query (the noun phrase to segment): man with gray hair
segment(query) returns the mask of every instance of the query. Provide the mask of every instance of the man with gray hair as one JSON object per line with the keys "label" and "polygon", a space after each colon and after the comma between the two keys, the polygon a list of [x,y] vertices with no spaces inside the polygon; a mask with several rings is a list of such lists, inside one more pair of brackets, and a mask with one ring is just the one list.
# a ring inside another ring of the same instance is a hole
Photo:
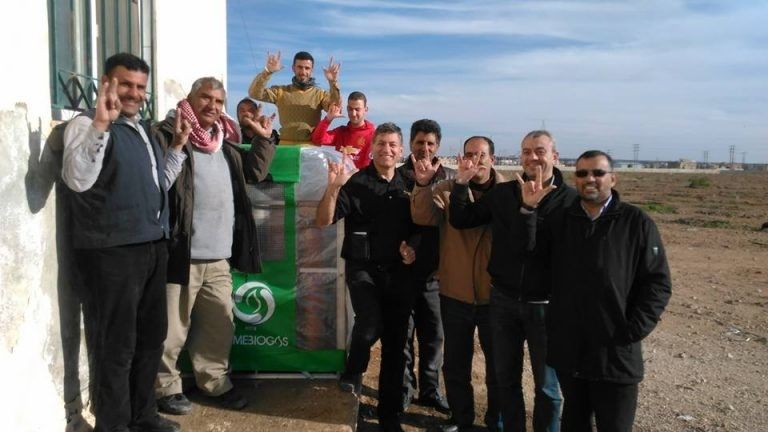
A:
{"label": "man with gray hair", "polygon": [[163,146],[182,146],[187,157],[180,174],[169,192],[171,241],[169,255],[167,295],[168,332],[164,344],[164,351],[157,378],[156,389],[159,410],[176,415],[189,413],[193,406],[182,392],[182,385],[177,363],[180,351],[186,344],[194,371],[197,387],[219,405],[229,409],[243,409],[248,401],[235,390],[228,376],[229,357],[234,331],[230,266],[249,273],[260,271],[256,231],[245,183],[263,181],[275,152],[271,118],[263,117],[251,120],[249,126],[256,133],[247,152],[238,147],[240,139],[235,122],[223,112],[226,93],[220,80],[206,76],[195,81],[189,94],[164,121],[154,126],[153,132]]}
{"label": "man with gray hair", "polygon": [[[517,210],[523,204],[520,186],[517,182],[502,183],[492,189],[475,202],[470,199],[470,185],[467,179],[482,167],[473,160],[461,158],[459,162],[459,173],[467,173],[456,180],[451,193],[449,222],[457,229],[472,228],[490,223],[492,236],[490,257],[487,270],[491,277],[490,308],[490,322],[493,329],[493,349],[500,406],[504,431],[524,432],[526,428],[526,413],[522,382],[525,343],[528,348],[534,384],[533,431],[559,432],[559,417],[562,400],[555,370],[547,366],[546,318],[550,294],[542,261],[527,258],[527,229],[522,223],[527,217]],[[554,190],[539,203],[537,214],[543,217],[572,203],[577,197],[576,191],[564,183],[562,174],[555,166],[559,157],[554,138],[545,129],[528,132],[522,141],[520,160],[524,172],[522,178],[526,181],[535,181]]]}

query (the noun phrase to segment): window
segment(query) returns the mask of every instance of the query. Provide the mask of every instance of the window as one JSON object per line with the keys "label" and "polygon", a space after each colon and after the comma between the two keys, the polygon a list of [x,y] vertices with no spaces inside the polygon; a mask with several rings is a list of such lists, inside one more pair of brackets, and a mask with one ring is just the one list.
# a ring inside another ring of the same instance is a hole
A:
{"label": "window", "polygon": [[[49,0],[49,21],[51,40],[51,89],[54,118],[62,119],[65,111],[84,111],[94,106],[98,88],[98,79],[103,73],[103,64],[106,58],[118,52],[129,52],[144,58],[148,64],[153,65],[152,26],[152,0]],[[153,84],[149,80],[148,99],[142,114],[150,119],[154,112]]]}

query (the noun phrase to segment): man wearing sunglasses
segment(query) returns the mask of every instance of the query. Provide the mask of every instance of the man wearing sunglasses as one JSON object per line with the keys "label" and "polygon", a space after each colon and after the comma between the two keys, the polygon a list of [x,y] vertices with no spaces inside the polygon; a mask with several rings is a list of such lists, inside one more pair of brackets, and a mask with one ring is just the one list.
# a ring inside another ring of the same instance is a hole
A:
{"label": "man wearing sunglasses", "polygon": [[564,398],[562,429],[570,431],[590,431],[592,414],[599,431],[631,431],[635,415],[639,383],[643,377],[641,342],[655,327],[671,295],[671,279],[666,257],[659,233],[653,221],[638,208],[623,202],[614,187],[617,180],[611,157],[602,151],[592,150],[584,153],[576,160],[575,183],[580,199],[569,207],[548,215],[539,215],[540,199],[552,190],[551,186],[518,178],[523,191],[523,207],[531,210],[527,219],[529,247],[542,262],[546,262],[549,268],[545,273],[551,280],[552,291],[548,319],[548,364],[556,369]]}
{"label": "man wearing sunglasses", "polygon": [[[516,181],[497,185],[474,203],[469,198],[468,173],[480,170],[477,160],[464,158],[459,165],[459,173],[451,194],[449,221],[455,228],[464,229],[490,223],[492,236],[491,252],[488,271],[491,276],[490,311],[495,369],[504,431],[525,432],[525,407],[522,386],[524,344],[527,340],[535,387],[533,418],[534,431],[558,431],[561,400],[555,371],[545,365],[547,345],[545,323],[549,298],[549,286],[544,283],[543,264],[528,259],[526,244],[525,215],[520,212],[522,201],[520,186]],[[521,161],[524,171],[523,178],[550,187],[551,193],[544,196],[538,206],[538,213],[546,215],[572,203],[577,197],[575,190],[564,183],[562,175],[556,166],[558,155],[553,137],[546,130],[536,130],[527,134],[521,142]]]}

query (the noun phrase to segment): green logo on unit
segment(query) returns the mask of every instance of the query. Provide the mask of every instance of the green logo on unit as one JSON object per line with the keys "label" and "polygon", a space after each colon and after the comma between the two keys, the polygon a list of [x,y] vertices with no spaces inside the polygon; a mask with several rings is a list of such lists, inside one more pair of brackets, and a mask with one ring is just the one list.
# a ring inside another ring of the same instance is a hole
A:
{"label": "green logo on unit", "polygon": [[233,292],[233,296],[234,306],[233,311],[236,317],[242,321],[249,324],[256,325],[263,324],[271,318],[275,311],[276,306],[273,293],[267,285],[261,282],[255,281],[251,281],[243,284]]}

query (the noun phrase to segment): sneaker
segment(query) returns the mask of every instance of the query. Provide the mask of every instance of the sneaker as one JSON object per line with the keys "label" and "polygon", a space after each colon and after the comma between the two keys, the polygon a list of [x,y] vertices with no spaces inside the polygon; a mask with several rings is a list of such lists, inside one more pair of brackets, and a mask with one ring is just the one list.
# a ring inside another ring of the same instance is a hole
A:
{"label": "sneaker", "polygon": [[419,405],[430,407],[443,414],[451,414],[450,408],[447,402],[443,396],[439,393],[436,393],[431,396],[427,397],[420,397],[418,401]]}
{"label": "sneaker", "polygon": [[174,421],[158,415],[150,420],[134,425],[131,430],[134,432],[180,432],[181,430],[180,424]]}
{"label": "sneaker", "polygon": [[192,404],[183,393],[176,393],[168,396],[157,398],[157,402],[158,410],[161,412],[174,415],[185,415],[192,411]]}
{"label": "sneaker", "polygon": [[226,392],[218,396],[212,397],[211,398],[214,402],[224,409],[233,410],[241,410],[247,406],[249,402],[245,397],[233,388]]}

